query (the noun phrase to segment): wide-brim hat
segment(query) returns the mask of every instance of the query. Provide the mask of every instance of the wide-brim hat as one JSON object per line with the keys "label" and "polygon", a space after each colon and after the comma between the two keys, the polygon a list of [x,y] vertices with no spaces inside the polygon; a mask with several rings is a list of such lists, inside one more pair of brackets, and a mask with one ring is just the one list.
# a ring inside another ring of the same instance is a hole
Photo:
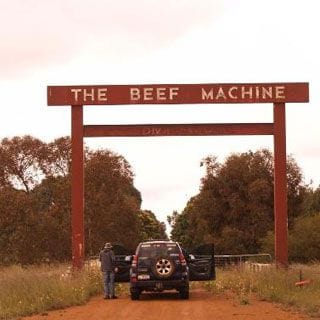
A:
{"label": "wide-brim hat", "polygon": [[112,244],[108,242],[107,242],[104,247],[106,249],[111,249],[112,248]]}

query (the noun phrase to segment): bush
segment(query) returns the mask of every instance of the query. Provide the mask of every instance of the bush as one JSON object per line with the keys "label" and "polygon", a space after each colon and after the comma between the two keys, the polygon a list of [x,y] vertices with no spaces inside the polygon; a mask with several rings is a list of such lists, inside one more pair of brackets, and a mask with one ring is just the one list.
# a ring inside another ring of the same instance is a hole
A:
{"label": "bush", "polygon": [[304,262],[312,260],[320,260],[320,213],[319,213],[312,216],[302,217],[295,220],[294,226],[290,236],[290,256],[292,260],[297,261],[302,261]]}
{"label": "bush", "polygon": [[[320,213],[314,215],[297,218],[294,222],[293,228],[289,232],[288,243],[289,241],[289,257],[290,261],[299,262],[305,262],[320,261]],[[274,255],[274,232],[268,232],[267,236],[262,240],[262,251],[270,253]]]}

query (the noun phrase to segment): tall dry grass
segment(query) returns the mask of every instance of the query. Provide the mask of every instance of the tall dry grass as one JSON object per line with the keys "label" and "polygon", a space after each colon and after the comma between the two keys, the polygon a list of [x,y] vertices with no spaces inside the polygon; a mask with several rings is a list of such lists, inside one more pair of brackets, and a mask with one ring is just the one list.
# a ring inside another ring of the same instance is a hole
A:
{"label": "tall dry grass", "polygon": [[0,319],[10,319],[15,317],[24,316],[36,313],[42,313],[48,310],[53,309],[82,304],[87,301],[90,297],[101,292],[102,288],[101,274],[97,271],[87,269],[80,272],[70,273],[67,265],[58,265],[56,266],[42,266],[23,268],[16,266],[8,267],[0,269]]}
{"label": "tall dry grass", "polygon": [[[217,281],[206,283],[206,287],[210,290],[217,293],[225,292],[229,291],[233,292],[241,304],[245,304],[250,303],[250,299],[255,297],[272,302],[280,303],[287,307],[293,307],[312,316],[320,317],[320,263],[307,265],[293,265],[286,270],[273,267],[258,272],[249,270],[245,268],[238,268],[227,270],[217,269]],[[300,280],[300,272],[304,280],[310,279],[311,283],[302,287],[298,287],[294,284]]]}

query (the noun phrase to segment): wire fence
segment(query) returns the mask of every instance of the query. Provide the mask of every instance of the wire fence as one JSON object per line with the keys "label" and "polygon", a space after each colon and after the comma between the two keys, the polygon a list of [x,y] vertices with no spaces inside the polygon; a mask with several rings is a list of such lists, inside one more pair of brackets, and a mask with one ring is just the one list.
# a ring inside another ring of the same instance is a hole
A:
{"label": "wire fence", "polygon": [[270,254],[240,254],[236,255],[216,255],[214,256],[215,260],[215,264],[217,267],[221,267],[236,266],[241,265],[247,262],[253,263],[266,264],[271,264],[272,262],[272,258]]}

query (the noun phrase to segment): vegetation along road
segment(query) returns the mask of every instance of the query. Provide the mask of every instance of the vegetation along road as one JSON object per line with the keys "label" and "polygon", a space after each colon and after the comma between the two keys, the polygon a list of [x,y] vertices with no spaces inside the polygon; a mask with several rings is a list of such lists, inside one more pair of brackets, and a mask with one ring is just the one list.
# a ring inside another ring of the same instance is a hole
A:
{"label": "vegetation along road", "polygon": [[190,300],[180,300],[177,293],[170,292],[159,294],[142,294],[140,301],[131,301],[129,297],[124,295],[115,300],[103,300],[102,297],[96,297],[90,300],[90,302],[83,306],[72,307],[67,309],[53,311],[30,317],[24,318],[26,320],[75,320],[126,319],[134,320],[181,319],[195,319],[200,320],[204,319],[227,320],[250,319],[254,320],[275,319],[279,320],[286,319],[295,320],[308,319],[308,317],[295,313],[283,310],[270,303],[253,300],[248,304],[243,305],[232,298],[226,298],[225,296],[215,295],[202,289],[195,289],[191,291]]}

